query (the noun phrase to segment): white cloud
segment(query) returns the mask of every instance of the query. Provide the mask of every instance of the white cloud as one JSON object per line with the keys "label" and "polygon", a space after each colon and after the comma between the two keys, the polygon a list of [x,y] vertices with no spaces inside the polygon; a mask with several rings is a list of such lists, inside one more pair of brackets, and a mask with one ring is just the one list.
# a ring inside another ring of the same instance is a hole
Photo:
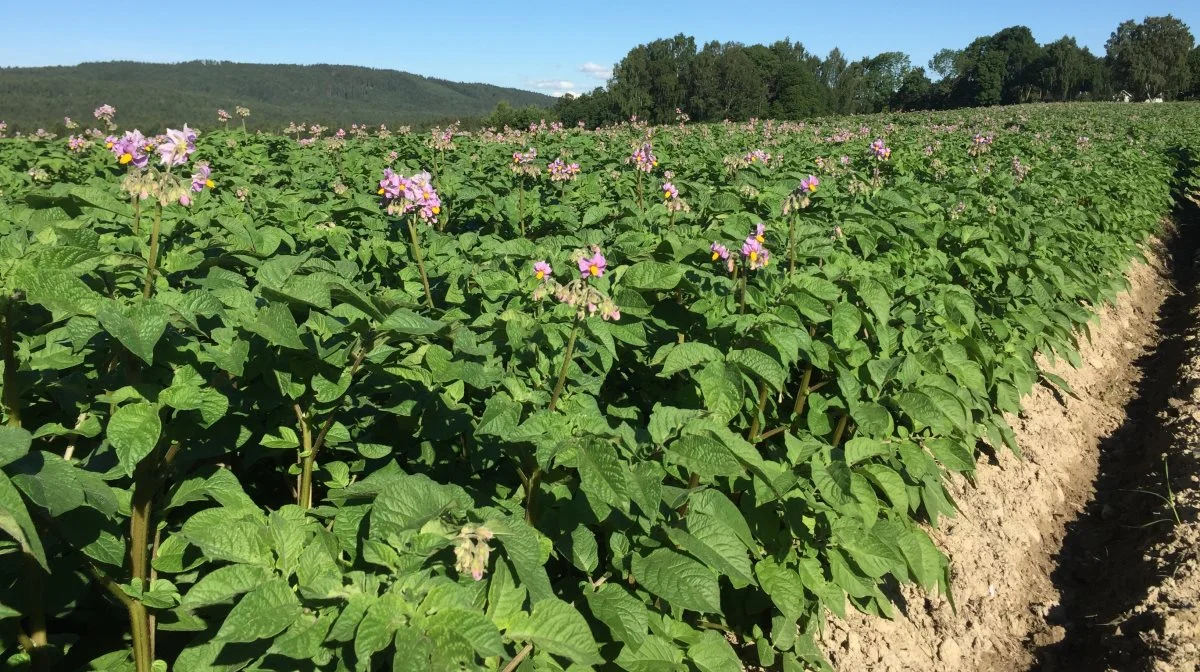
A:
{"label": "white cloud", "polygon": [[579,71],[587,74],[595,79],[606,80],[610,78],[612,74],[612,68],[608,67],[589,61],[578,67]]}
{"label": "white cloud", "polygon": [[577,98],[580,94],[578,92],[571,90],[567,90],[565,91],[554,91],[549,94],[553,97],[561,97],[566,95],[570,95]]}
{"label": "white cloud", "polygon": [[[565,80],[536,80],[529,83],[533,88],[545,90],[552,90],[560,92],[566,90],[570,90],[575,88],[575,83]],[[560,95],[556,93],[551,95]]]}

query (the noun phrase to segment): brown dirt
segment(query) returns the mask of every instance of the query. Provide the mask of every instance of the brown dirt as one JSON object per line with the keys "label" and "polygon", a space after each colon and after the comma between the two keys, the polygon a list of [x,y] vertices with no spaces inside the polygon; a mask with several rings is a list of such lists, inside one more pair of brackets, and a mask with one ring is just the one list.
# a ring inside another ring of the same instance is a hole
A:
{"label": "brown dirt", "polygon": [[[880,671],[941,670],[1009,671],[1029,669],[1054,657],[1047,653],[1067,639],[1068,631],[1061,618],[1057,555],[1069,533],[1069,523],[1088,511],[1111,439],[1130,425],[1127,408],[1142,396],[1139,385],[1161,339],[1159,312],[1172,290],[1164,253],[1155,245],[1145,263],[1134,264],[1126,275],[1132,288],[1113,306],[1106,307],[1081,344],[1082,368],[1073,370],[1064,360],[1047,367],[1067,381],[1079,398],[1064,396],[1046,386],[1038,386],[1024,401],[1025,410],[1019,418],[1010,418],[1025,455],[1021,459],[1004,450],[979,467],[975,486],[960,478],[951,486],[961,514],[930,534],[950,559],[957,614],[942,597],[929,597],[914,589],[904,588],[905,614],[891,622],[854,613],[847,621],[832,619],[820,643],[837,670],[876,670]],[[1093,669],[1066,665],[1060,669]]]}

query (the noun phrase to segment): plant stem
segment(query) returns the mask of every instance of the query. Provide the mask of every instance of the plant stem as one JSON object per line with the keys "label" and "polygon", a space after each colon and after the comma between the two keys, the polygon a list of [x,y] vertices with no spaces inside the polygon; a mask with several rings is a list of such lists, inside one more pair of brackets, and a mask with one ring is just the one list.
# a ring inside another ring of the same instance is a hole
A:
{"label": "plant stem", "polygon": [[765,381],[759,381],[759,392],[757,412],[753,419],[747,438],[752,444],[758,440],[761,425],[761,420],[764,412],[769,391]]}
{"label": "plant stem", "polygon": [[427,305],[430,309],[434,307],[430,287],[423,260],[422,254],[418,240],[417,232],[415,223],[411,217],[408,223],[413,254],[417,262],[424,289]]}
{"label": "plant stem", "polygon": [[135,236],[140,234],[140,219],[141,211],[140,204],[141,200],[137,194],[133,194],[131,198],[133,207],[133,232]]}
{"label": "plant stem", "polygon": [[812,364],[810,362],[805,368],[793,408],[792,413],[793,419],[804,412],[807,399],[811,391],[810,386],[813,370]]}
{"label": "plant stem", "polygon": [[[134,473],[134,487],[131,504],[130,541],[131,581],[144,592],[148,589],[149,567],[149,530],[152,525],[152,502],[159,483],[158,464],[159,453],[157,448],[139,464]],[[127,604],[130,620],[135,666],[137,672],[150,672],[153,662],[151,647],[151,630],[148,612],[141,600],[135,599]]]}
{"label": "plant stem", "polygon": [[795,247],[795,230],[798,216],[794,215],[791,219],[789,229],[789,276],[794,274],[796,266]]}
{"label": "plant stem", "polygon": [[745,312],[746,299],[748,282],[748,272],[743,275],[741,282],[741,292],[739,310],[739,314],[744,314]]}
{"label": "plant stem", "polygon": [[533,648],[533,644],[529,643],[503,668],[502,672],[513,672],[529,654]]}
{"label": "plant stem", "polygon": [[518,219],[519,229],[522,237],[525,237],[526,233],[524,218],[524,207],[525,181],[523,177],[519,179]]}
{"label": "plant stem", "polygon": [[297,505],[304,509],[309,509],[312,505],[312,476],[315,459],[315,452],[312,445],[311,427],[300,405],[296,402],[294,409],[301,432],[302,442],[301,452],[302,464],[302,469],[297,500]]}
{"label": "plant stem", "polygon": [[532,472],[530,477],[525,485],[526,492],[525,511],[526,513],[525,518],[526,522],[532,525],[536,518],[535,509],[538,489],[543,471],[539,468],[535,468]]}
{"label": "plant stem", "polygon": [[563,363],[549,404],[549,410],[553,412],[556,408],[557,402],[565,384],[576,340],[579,325],[581,320],[577,317],[571,330],[565,350]]}
{"label": "plant stem", "polygon": [[849,418],[849,412],[845,412],[840,418],[835,430],[832,442],[832,446],[835,448],[839,446],[845,432]]}
{"label": "plant stem", "polygon": [[11,427],[21,427],[21,415],[19,405],[19,390],[16,382],[17,366],[13,343],[14,331],[13,325],[14,319],[14,298],[10,296],[5,302],[0,333],[4,369],[2,383],[3,389],[0,395],[7,419],[7,425]]}
{"label": "plant stem", "polygon": [[156,205],[155,217],[151,234],[151,238],[146,275],[144,285],[143,294],[144,298],[148,299],[152,297],[159,247],[159,241],[161,228],[162,210],[162,205],[159,201]]}
{"label": "plant stem", "polygon": [[645,212],[643,201],[642,172],[638,169],[637,176],[637,184],[638,206],[640,211]]}
{"label": "plant stem", "polygon": [[45,617],[45,605],[43,585],[43,570],[31,554],[25,553],[26,577],[30,602],[29,625],[29,639],[27,651],[34,670],[41,672],[51,670],[47,656],[48,636]]}

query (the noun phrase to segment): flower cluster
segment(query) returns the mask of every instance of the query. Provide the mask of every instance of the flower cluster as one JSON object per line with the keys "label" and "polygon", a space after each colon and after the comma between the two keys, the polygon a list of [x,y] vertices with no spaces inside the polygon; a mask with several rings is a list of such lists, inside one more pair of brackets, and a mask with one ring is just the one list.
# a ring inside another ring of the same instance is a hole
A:
{"label": "flower cluster", "polygon": [[85,151],[92,143],[84,136],[71,135],[68,139],[68,147],[70,151],[79,153]]}
{"label": "flower cluster", "polygon": [[103,104],[94,110],[93,114],[95,119],[103,121],[109,130],[113,130],[115,127],[112,120],[116,113],[116,109],[112,106],[107,104]]}
{"label": "flower cluster", "polygon": [[170,167],[184,165],[195,150],[195,141],[199,133],[185,124],[182,130],[172,129],[167,129],[165,137],[158,145],[156,150],[160,157],[161,164]]}
{"label": "flower cluster", "polygon": [[574,252],[571,258],[579,270],[580,276],[563,285],[553,279],[553,270],[549,263],[543,260],[533,263],[534,277],[540,282],[534,292],[534,299],[539,301],[548,295],[552,295],[559,301],[576,308],[578,320],[598,314],[603,320],[619,320],[621,315],[618,306],[609,296],[589,283],[591,279],[603,277],[607,267],[607,261],[599,247],[593,246],[589,249],[581,249]]}
{"label": "flower cluster", "polygon": [[250,117],[250,111],[248,108],[238,105],[240,106],[235,106],[235,114],[239,117],[244,119]]}
{"label": "flower cluster", "polygon": [[743,156],[743,161],[748,165],[756,163],[768,164],[771,161],[772,155],[760,149],[755,149]]}
{"label": "flower cluster", "polygon": [[798,186],[784,201],[782,207],[782,214],[786,215],[809,206],[811,201],[810,197],[817,191],[820,181],[815,175],[811,175],[801,180]]}
{"label": "flower cluster", "polygon": [[461,573],[465,574],[469,573],[475,581],[480,581],[487,570],[491,549],[488,543],[493,537],[493,532],[482,526],[465,525],[455,538],[455,569]]}
{"label": "flower cluster", "polygon": [[534,162],[537,156],[537,152],[536,148],[530,148],[525,152],[515,152],[511,155],[513,160],[511,167],[512,171],[516,174],[530,176],[537,176],[541,170]]}
{"label": "flower cluster", "polygon": [[767,266],[770,258],[769,250],[761,243],[761,237],[748,236],[743,245],[741,250],[742,256],[750,270],[756,270]]}
{"label": "flower cluster", "polygon": [[1015,183],[1019,184],[1024,181],[1031,169],[1030,167],[1022,163],[1018,157],[1015,155],[1012,159],[1012,168]]}
{"label": "flower cluster", "polygon": [[883,139],[878,138],[870,144],[869,149],[874,158],[881,160],[886,160],[890,159],[892,148],[887,147]]}
{"label": "flower cluster", "polygon": [[972,156],[977,156],[990,150],[990,147],[993,141],[993,136],[988,135],[977,134],[973,136],[968,152]]}
{"label": "flower cluster", "polygon": [[231,117],[227,111],[223,109],[217,109],[217,116],[220,123],[224,124],[231,120]]}
{"label": "flower cluster", "polygon": [[667,210],[673,213],[685,211],[689,209],[687,203],[679,197],[679,192],[677,188],[673,183],[668,181],[662,185],[662,193]]}
{"label": "flower cluster", "polygon": [[2,121],[0,121],[0,137],[4,137],[7,130],[7,126],[6,122]]}
{"label": "flower cluster", "polygon": [[113,154],[121,165],[131,164],[138,168],[144,168],[148,165],[149,154],[154,148],[153,144],[145,138],[139,130],[126,131],[122,136],[108,136],[105,141],[105,145]]}
{"label": "flower cluster", "polygon": [[69,116],[63,118],[64,127],[69,130],[73,130],[78,128],[78,124],[72,120]]}
{"label": "flower cluster", "polygon": [[719,260],[723,262],[730,273],[734,270],[735,261],[731,257],[727,247],[719,242],[713,242],[710,248],[712,255],[711,259],[715,262]]}
{"label": "flower cluster", "polygon": [[378,194],[382,196],[388,213],[394,216],[416,211],[421,220],[429,224],[435,224],[441,211],[441,200],[431,182],[431,176],[426,170],[409,177],[405,177],[389,169],[384,169],[384,177],[379,183]]}
{"label": "flower cluster", "polygon": [[558,158],[549,164],[548,169],[551,181],[572,181],[580,174],[580,167],[578,163],[567,164],[562,158]]}
{"label": "flower cluster", "polygon": [[651,143],[646,142],[632,153],[626,162],[634,165],[638,171],[649,173],[658,165],[658,159],[653,153]]}
{"label": "flower cluster", "polygon": [[205,188],[213,189],[215,185],[212,179],[210,179],[211,173],[211,169],[207,162],[201,161],[196,163],[196,169],[191,178],[191,190],[197,193],[201,192]]}

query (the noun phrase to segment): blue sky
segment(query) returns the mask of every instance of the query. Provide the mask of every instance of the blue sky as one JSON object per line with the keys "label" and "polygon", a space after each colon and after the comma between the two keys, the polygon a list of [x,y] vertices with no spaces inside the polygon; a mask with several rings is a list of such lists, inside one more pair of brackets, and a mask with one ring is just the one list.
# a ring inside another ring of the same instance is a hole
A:
{"label": "blue sky", "polygon": [[51,4],[14,0],[0,14],[0,66],[61,65],[93,60],[183,61],[202,58],[267,63],[337,63],[396,69],[459,81],[479,81],[545,92],[586,91],[602,84],[610,68],[634,45],[681,32],[695,37],[699,44],[711,40],[764,43],[787,37],[822,55],[837,45],[851,60],[885,51],[904,51],[920,66],[940,47],[962,47],[975,38],[1011,25],[1027,25],[1043,44],[1069,33],[1097,53],[1120,21],[1171,13],[1200,34],[1200,0],[1161,0],[1070,2],[1055,0],[993,0],[985,3],[869,0],[818,3],[789,0],[762,2],[636,2],[625,0],[586,2],[528,0],[519,3],[477,2],[279,2],[210,0],[167,9],[162,2],[59,0]]}

